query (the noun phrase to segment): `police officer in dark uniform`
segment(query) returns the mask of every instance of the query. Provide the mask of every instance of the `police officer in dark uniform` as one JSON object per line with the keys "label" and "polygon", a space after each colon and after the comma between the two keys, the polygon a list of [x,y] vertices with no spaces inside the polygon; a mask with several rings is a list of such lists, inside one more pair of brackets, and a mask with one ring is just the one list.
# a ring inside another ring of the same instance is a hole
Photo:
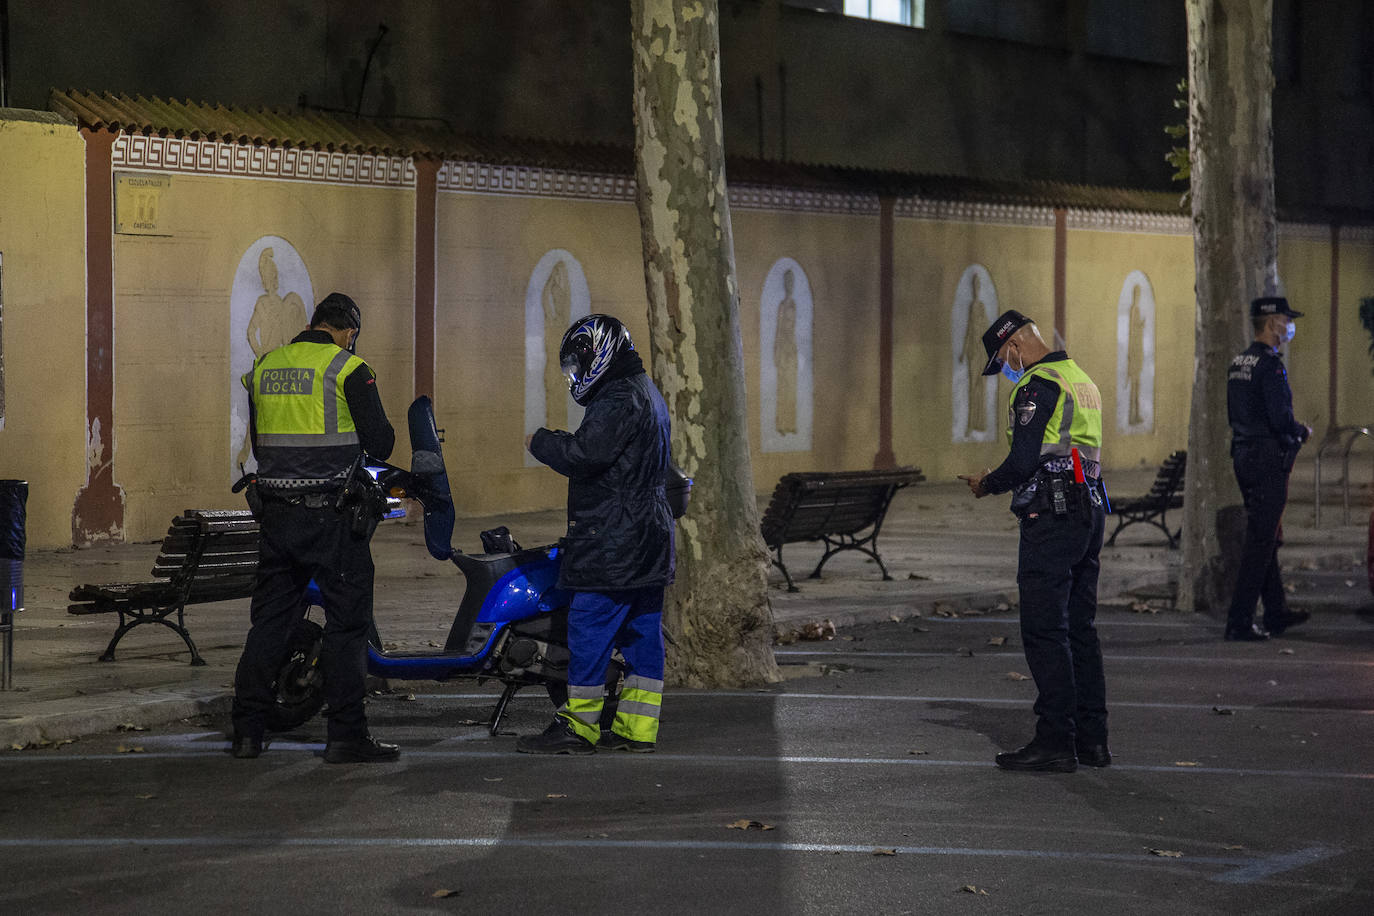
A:
{"label": "police officer in dark uniform", "polygon": [[1011,509],[1020,521],[1018,580],[1023,649],[1038,691],[1034,710],[1038,717],[1034,740],[1018,750],[996,755],[997,767],[1018,771],[1073,772],[1079,764],[1103,768],[1112,762],[1107,740],[1107,715],[1102,655],[1094,624],[1106,498],[1101,481],[1102,414],[1100,393],[1088,375],[1061,350],[1050,351],[1032,320],[1013,310],[1001,315],[982,337],[988,359],[982,375],[1004,374],[1013,384],[1007,434],[1010,452],[998,469],[962,476],[976,497],[1012,491]]}
{"label": "police officer in dark uniform", "polygon": [[[1294,420],[1288,376],[1277,347],[1295,336],[1294,319],[1302,316],[1282,297],[1270,296],[1253,299],[1250,310],[1255,342],[1232,360],[1228,373],[1228,418],[1232,433],[1233,467],[1246,508],[1247,522],[1238,578],[1233,594],[1224,635],[1227,640],[1261,641],[1306,621],[1310,614],[1288,610],[1276,552],[1282,541],[1281,520],[1286,501],[1289,475],[1300,446],[1310,437],[1311,428]],[[1253,621],[1259,598],[1264,600],[1263,627]]]}
{"label": "police officer in dark uniform", "polygon": [[396,760],[400,749],[370,737],[364,709],[366,641],[372,615],[374,568],[368,545],[378,517],[360,482],[362,453],[384,460],[391,453],[395,436],[382,405],[372,369],[353,352],[360,327],[360,309],[348,296],[335,292],[318,304],[308,329],[258,360],[243,381],[250,394],[250,431],[258,467],[253,499],[260,499],[260,554],[248,636],[235,678],[232,756],[251,759],[261,754],[268,715],[275,702],[272,685],[286,655],[289,639],[305,608],[304,593],[312,577],[319,588],[327,617],[320,660],[328,708],[328,738],[324,758],[329,764]]}

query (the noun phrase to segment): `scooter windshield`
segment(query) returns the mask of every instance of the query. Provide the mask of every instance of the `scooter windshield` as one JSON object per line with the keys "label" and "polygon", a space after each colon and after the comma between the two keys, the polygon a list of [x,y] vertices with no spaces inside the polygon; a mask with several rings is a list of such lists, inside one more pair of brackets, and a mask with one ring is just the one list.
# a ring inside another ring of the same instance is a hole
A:
{"label": "scooter windshield", "polygon": [[428,396],[419,396],[408,408],[408,422],[412,454],[411,474],[418,485],[416,495],[424,509],[424,527],[427,550],[438,560],[450,560],[455,552],[451,544],[455,521],[455,512],[431,400]]}

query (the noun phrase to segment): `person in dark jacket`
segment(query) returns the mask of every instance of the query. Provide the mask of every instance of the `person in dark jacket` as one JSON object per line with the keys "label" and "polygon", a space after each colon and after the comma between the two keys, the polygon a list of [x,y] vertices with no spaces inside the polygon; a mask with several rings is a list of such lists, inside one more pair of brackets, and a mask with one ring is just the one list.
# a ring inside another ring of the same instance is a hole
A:
{"label": "person in dark jacket", "polygon": [[[669,463],[670,423],[666,403],[646,372],[624,325],[612,316],[595,314],[576,321],[563,336],[559,360],[575,401],[587,409],[576,433],[539,428],[526,442],[531,455],[569,479],[567,500],[568,528],[561,543],[560,587],[574,592],[568,623],[568,698],[543,734],[520,737],[516,750],[538,754],[592,754],[597,746],[651,753],[657,741],[663,684],[664,650],[661,627],[664,588],[674,576],[674,522],[664,490],[664,475]],[[619,648],[626,662],[625,684],[609,735],[602,737],[601,724],[607,671],[612,651]]]}
{"label": "person in dark jacket", "polygon": [[[1232,597],[1224,639],[1259,642],[1309,620],[1310,613],[1288,609],[1276,551],[1282,542],[1281,518],[1286,504],[1289,474],[1298,451],[1311,434],[1311,428],[1294,419],[1287,375],[1278,347],[1294,336],[1294,320],[1302,314],[1291,309],[1285,297],[1257,297],[1250,306],[1255,342],[1233,359],[1228,371],[1228,419],[1233,434],[1231,450],[1234,470],[1246,510],[1247,522],[1237,582]],[[1264,604],[1264,626],[1255,623],[1254,615],[1261,596]]]}

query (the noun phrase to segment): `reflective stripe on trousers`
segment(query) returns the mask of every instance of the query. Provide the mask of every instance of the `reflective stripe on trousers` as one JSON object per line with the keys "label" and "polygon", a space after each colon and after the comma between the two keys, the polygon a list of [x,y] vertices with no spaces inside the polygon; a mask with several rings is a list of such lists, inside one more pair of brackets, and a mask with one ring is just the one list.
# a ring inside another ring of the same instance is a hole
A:
{"label": "reflective stripe on trousers", "polygon": [[568,685],[568,699],[559,710],[558,715],[564,718],[578,735],[594,744],[600,740],[600,719],[604,704],[604,687],[598,685],[588,686]]}
{"label": "reflective stripe on trousers", "polygon": [[611,730],[617,734],[635,741],[654,743],[657,739],[662,701],[663,681],[635,676],[626,676],[620,700]]}

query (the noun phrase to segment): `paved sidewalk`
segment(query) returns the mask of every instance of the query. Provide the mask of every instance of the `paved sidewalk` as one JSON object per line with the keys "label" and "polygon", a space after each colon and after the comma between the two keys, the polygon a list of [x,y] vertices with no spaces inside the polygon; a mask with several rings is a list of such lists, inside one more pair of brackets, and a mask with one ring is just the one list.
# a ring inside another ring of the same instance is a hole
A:
{"label": "paved sidewalk", "polygon": [[[247,629],[248,600],[194,606],[187,611],[187,624],[208,665],[191,668],[185,646],[176,635],[160,627],[138,627],[121,642],[114,663],[97,661],[117,623],[115,615],[75,616],[66,613],[67,594],[75,584],[146,580],[159,544],[139,543],[80,550],[32,551],[26,564],[27,608],[16,618],[14,691],[0,692],[0,749],[63,741],[122,727],[148,727],[226,709],[234,671]],[[791,545],[783,553],[802,591],[788,594],[775,570],[770,594],[777,632],[784,643],[806,635],[809,624],[844,627],[896,617],[1009,613],[1015,604],[1016,529],[1003,497],[973,501],[961,482],[926,482],[897,495],[878,543],[894,580],[883,582],[874,563],[855,553],[839,555],[828,564],[822,581],[804,578],[822,553],[816,545]],[[383,640],[410,648],[438,646],[445,637],[463,588],[457,569],[428,557],[419,525],[400,521],[383,524],[373,543],[377,568],[376,617]],[[1310,495],[1290,508],[1283,555],[1295,606],[1374,624],[1374,606],[1364,576],[1365,526],[1332,527],[1340,511],[1325,515],[1326,528],[1312,530]],[[1156,529],[1141,525],[1126,530],[1115,548],[1104,548],[1100,592],[1104,614],[1167,613],[1170,574],[1178,560]],[[523,544],[550,543],[563,531],[563,513],[550,511],[491,518],[460,518],[453,543],[464,550],[477,549],[479,531],[505,523]],[[1122,497],[1145,492],[1154,474],[1151,469],[1112,475],[1112,492]],[[1294,480],[1295,500],[1311,492]]]}

